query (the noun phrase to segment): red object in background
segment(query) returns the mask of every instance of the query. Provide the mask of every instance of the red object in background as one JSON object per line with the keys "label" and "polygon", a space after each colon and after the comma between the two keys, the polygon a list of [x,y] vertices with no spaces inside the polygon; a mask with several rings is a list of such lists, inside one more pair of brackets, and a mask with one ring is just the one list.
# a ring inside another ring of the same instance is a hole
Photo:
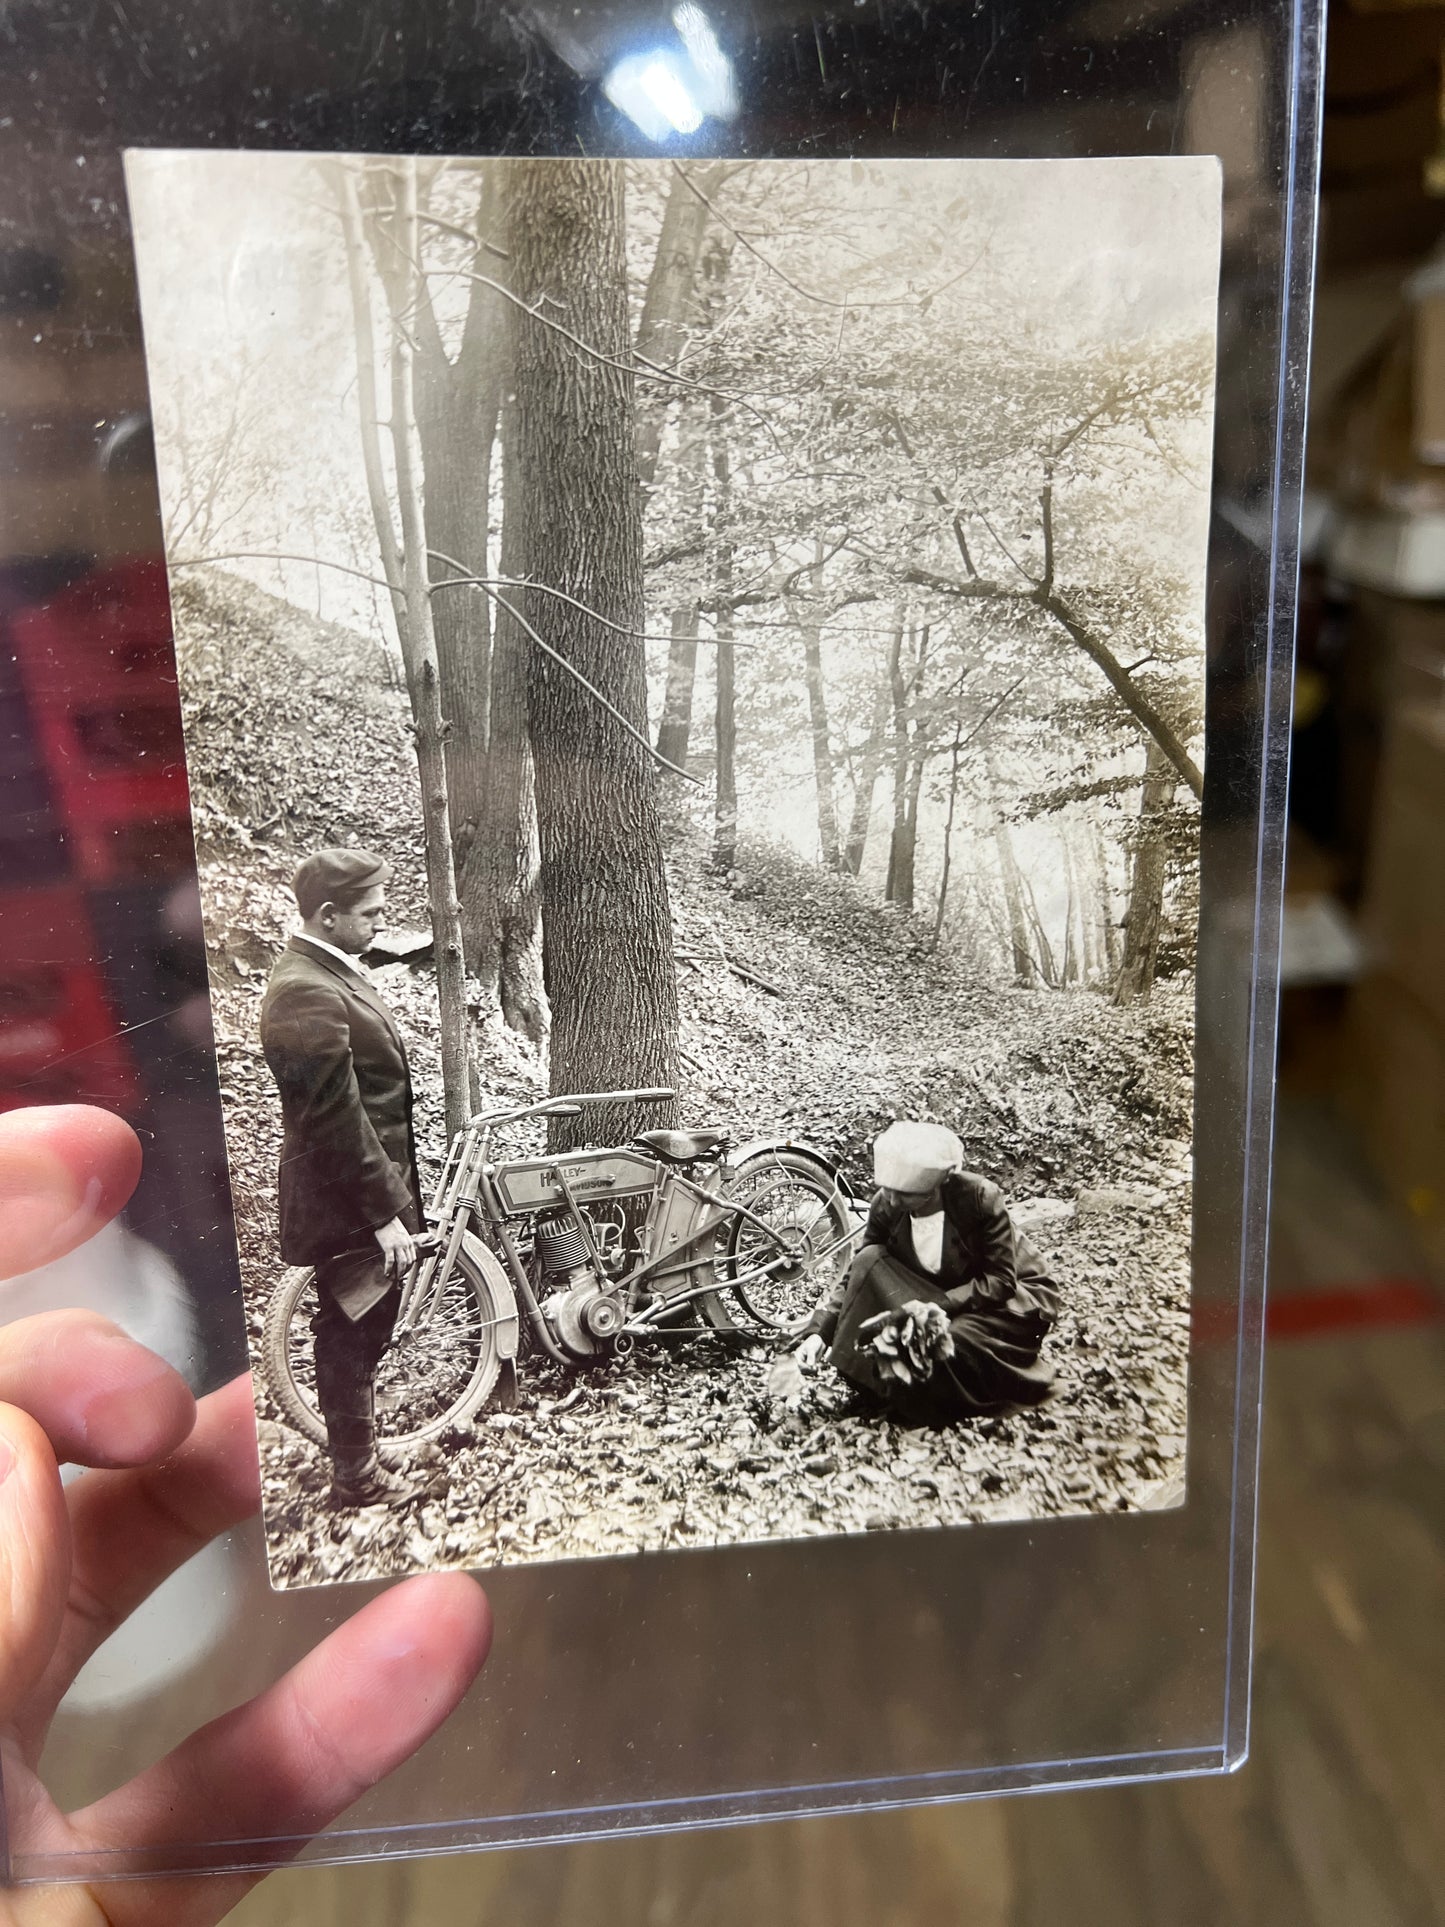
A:
{"label": "red object in background", "polygon": [[0,925],[5,933],[0,959],[0,1111],[28,1104],[85,1101],[125,1113],[138,1107],[142,1095],[136,1066],[112,1010],[96,957],[96,940],[81,891],[64,886],[0,892]]}
{"label": "red object in background", "polygon": [[189,867],[193,851],[166,571],[160,558],[142,557],[94,568],[43,603],[12,619],[11,637],[30,713],[75,870],[87,884],[102,884]]}

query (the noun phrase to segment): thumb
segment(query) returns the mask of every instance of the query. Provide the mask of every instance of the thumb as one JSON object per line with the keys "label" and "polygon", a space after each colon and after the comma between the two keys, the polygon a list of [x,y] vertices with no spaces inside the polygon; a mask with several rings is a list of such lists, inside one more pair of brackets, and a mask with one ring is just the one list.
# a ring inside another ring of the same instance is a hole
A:
{"label": "thumb", "polygon": [[25,1108],[0,1114],[0,1276],[13,1276],[53,1261],[81,1245],[119,1212],[133,1190],[140,1172],[140,1144],[124,1120],[88,1105]]}

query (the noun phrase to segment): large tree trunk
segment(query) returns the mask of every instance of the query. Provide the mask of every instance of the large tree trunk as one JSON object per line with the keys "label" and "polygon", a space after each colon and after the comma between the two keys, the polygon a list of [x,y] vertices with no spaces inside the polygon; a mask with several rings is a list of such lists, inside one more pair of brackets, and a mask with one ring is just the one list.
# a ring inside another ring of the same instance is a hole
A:
{"label": "large tree trunk", "polygon": [[462,1128],[474,1105],[467,1027],[463,946],[450,831],[441,680],[432,617],[415,406],[415,374],[412,320],[419,301],[425,298],[419,266],[416,162],[400,161],[394,174],[396,203],[393,228],[399,259],[386,279],[392,309],[391,390],[391,434],[400,523],[405,613],[402,641],[412,708],[421,788],[425,860],[436,960],[445,1120],[449,1138]]}
{"label": "large tree trunk", "polygon": [[1157,962],[1167,855],[1159,820],[1172,802],[1178,776],[1176,766],[1152,741],[1148,746],[1133,859],[1128,910],[1126,914],[1124,953],[1113,1000],[1120,1006],[1149,1001]]}
{"label": "large tree trunk", "polygon": [[[624,243],[623,172],[618,162],[515,161],[509,169],[511,276],[517,295],[544,314],[566,314],[568,329],[607,360],[586,353],[540,318],[523,317],[517,329],[516,396],[525,572],[577,599],[584,608],[527,591],[526,614],[551,645],[646,737],[647,719],[643,645],[635,634],[643,628],[641,513],[636,473]],[[545,981],[552,1007],[551,1088],[554,1093],[676,1084],[678,1015],[670,913],[652,766],[643,749],[561,665],[533,646],[529,656],[528,685],[540,841]],[[620,1142],[644,1125],[671,1122],[676,1106],[614,1105],[551,1124],[553,1149],[588,1140]]]}
{"label": "large tree trunk", "polygon": [[[423,285],[412,326],[416,338],[417,420],[425,487],[426,540],[428,549],[456,559],[462,575],[486,576],[490,519],[489,484],[500,405],[504,356],[498,352],[504,303],[494,290],[474,281],[456,359],[449,362],[429,295]],[[447,734],[446,755],[452,836],[457,868],[463,870],[483,812],[489,720],[491,632],[490,607],[487,595],[455,589],[434,598],[434,623]],[[497,225],[495,169],[485,167],[475,217],[478,247]],[[459,572],[433,555],[429,578],[438,583]]]}
{"label": "large tree trunk", "polygon": [[738,820],[736,777],[736,700],[733,595],[733,543],[731,531],[731,471],[725,419],[726,403],[718,396],[711,401],[710,442],[714,494],[712,579],[717,611],[714,622],[715,651],[715,735],[716,757],[713,856],[716,867],[725,873],[736,869]]}
{"label": "large tree trunk", "polygon": [[[488,769],[481,820],[462,878],[463,928],[471,970],[489,990],[494,985],[503,1022],[539,1047],[546,1039],[549,1017],[542,979],[540,871],[527,694],[529,641],[513,613],[520,591],[507,590],[498,604],[494,628]],[[516,448],[515,400],[504,410],[502,458],[503,515],[499,564],[503,578],[518,579],[527,564],[522,541],[523,506]]]}

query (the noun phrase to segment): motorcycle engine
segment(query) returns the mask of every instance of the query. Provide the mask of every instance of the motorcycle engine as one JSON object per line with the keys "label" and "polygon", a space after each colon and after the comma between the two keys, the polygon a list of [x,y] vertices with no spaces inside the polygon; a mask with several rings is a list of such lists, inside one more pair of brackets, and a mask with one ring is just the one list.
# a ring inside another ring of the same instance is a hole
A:
{"label": "motorcycle engine", "polygon": [[575,1358],[595,1356],[620,1330],[626,1316],[620,1297],[598,1273],[583,1234],[573,1223],[553,1222],[538,1226],[534,1247],[546,1296],[541,1298],[541,1309],[559,1343]]}

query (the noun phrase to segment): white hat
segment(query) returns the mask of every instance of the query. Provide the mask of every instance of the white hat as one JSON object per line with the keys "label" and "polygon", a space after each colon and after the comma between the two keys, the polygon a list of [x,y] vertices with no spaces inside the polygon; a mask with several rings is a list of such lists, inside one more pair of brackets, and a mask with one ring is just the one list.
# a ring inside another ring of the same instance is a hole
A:
{"label": "white hat", "polygon": [[962,1168],[964,1152],[961,1140],[944,1126],[930,1122],[898,1120],[886,1128],[873,1142],[875,1182],[882,1188],[907,1192],[927,1191],[946,1176]]}

